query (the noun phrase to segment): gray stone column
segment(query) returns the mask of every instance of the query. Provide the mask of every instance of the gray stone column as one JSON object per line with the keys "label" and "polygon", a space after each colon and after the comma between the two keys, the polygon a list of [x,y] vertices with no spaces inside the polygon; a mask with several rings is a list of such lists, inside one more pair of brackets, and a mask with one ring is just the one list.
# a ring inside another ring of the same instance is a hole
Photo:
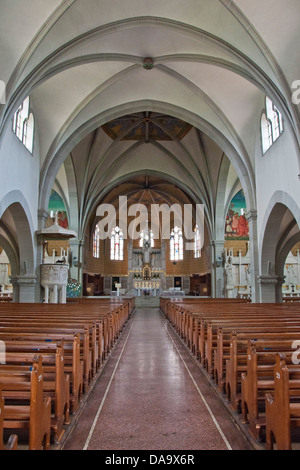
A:
{"label": "gray stone column", "polygon": [[18,280],[17,276],[13,276],[15,277],[10,277],[10,281],[13,287],[13,303],[18,303],[19,301],[19,287]]}
{"label": "gray stone column", "polygon": [[211,258],[212,272],[211,281],[212,285],[211,286],[211,294],[212,298],[225,298],[225,292],[224,269],[224,240],[215,240],[211,242],[211,251],[212,255]]}
{"label": "gray stone column", "polygon": [[260,302],[260,292],[262,284],[258,281],[259,271],[258,243],[257,230],[257,210],[249,210],[245,215],[248,222],[249,228],[249,235],[250,241],[249,245],[250,249],[251,271],[251,296],[252,302]]}
{"label": "gray stone column", "polygon": [[49,215],[50,214],[46,211],[42,209],[38,210],[38,228],[39,230],[43,230],[45,228],[47,219],[48,219]]}
{"label": "gray stone column", "polygon": [[84,243],[82,240],[72,239],[68,242],[70,243],[70,247],[72,254],[72,264],[70,267],[70,278],[75,279],[82,284],[82,280],[83,274],[82,275],[83,267],[83,247]]}
{"label": "gray stone column", "polygon": [[282,279],[277,276],[273,275],[261,275],[259,276],[258,277],[258,282],[260,286],[260,302],[263,303],[275,303],[276,301],[276,293],[278,286],[278,285],[282,285]]}
{"label": "gray stone column", "polygon": [[29,275],[24,275],[20,276],[16,276],[10,279],[14,289],[13,296],[13,301],[23,303],[32,303],[36,302],[36,293],[37,277]]}

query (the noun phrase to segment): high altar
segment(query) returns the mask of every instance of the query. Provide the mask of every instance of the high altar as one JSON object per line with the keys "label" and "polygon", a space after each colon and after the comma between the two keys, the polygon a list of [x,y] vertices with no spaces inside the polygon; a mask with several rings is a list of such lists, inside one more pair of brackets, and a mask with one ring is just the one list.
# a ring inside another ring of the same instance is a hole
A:
{"label": "high altar", "polygon": [[150,230],[146,228],[144,231],[144,235],[139,249],[132,249],[132,255],[129,268],[132,287],[136,296],[149,295],[158,296],[163,286],[165,275],[164,276],[165,268],[165,264],[164,249],[154,249],[151,241]]}

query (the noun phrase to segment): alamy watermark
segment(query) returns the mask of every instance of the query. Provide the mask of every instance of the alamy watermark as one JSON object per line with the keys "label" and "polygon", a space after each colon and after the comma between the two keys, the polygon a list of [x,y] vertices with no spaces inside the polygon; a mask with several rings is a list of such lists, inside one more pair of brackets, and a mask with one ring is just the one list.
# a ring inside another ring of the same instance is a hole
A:
{"label": "alamy watermark", "polygon": [[292,363],[296,365],[299,365],[300,363],[300,340],[295,340],[292,345],[292,349],[296,349],[297,350],[293,352],[292,357]]}
{"label": "alamy watermark", "polygon": [[0,105],[6,104],[6,85],[4,81],[0,80]]}
{"label": "alamy watermark", "polygon": [[292,90],[294,90],[294,92],[292,94],[292,100],[293,104],[299,105],[300,103],[300,80],[295,80],[292,84]]}
{"label": "alamy watermark", "polygon": [[1,341],[0,342],[0,364],[6,364],[6,347],[5,342]]}
{"label": "alamy watermark", "polygon": [[[97,225],[99,239],[104,240],[110,238],[113,229],[118,226],[122,232],[124,239],[138,240],[146,226],[152,231],[153,239],[161,239],[165,240],[170,239],[173,227],[179,227],[186,241],[185,250],[193,250],[196,233],[195,230],[196,227],[203,248],[204,242],[204,205],[200,204],[194,206],[191,204],[174,204],[170,206],[166,204],[151,204],[150,208],[143,204],[139,203],[134,204],[128,207],[128,203],[127,196],[120,196],[118,210],[113,204],[102,204],[98,207],[96,215],[101,218]],[[151,214],[150,223],[149,222],[149,213]]]}

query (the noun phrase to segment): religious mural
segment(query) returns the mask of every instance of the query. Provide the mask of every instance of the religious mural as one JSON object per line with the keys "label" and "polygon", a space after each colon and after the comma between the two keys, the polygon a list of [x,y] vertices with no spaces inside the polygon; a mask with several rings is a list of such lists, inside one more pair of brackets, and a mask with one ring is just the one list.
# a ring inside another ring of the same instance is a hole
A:
{"label": "religious mural", "polygon": [[235,195],[230,204],[226,219],[225,234],[225,240],[249,240],[249,228],[248,223],[245,216],[246,208],[246,202],[243,190],[241,190]]}
{"label": "religious mural", "polygon": [[49,201],[49,205],[48,210],[50,215],[53,220],[54,223],[55,219],[55,215],[57,211],[58,214],[58,224],[62,227],[66,229],[68,229],[68,219],[66,210],[65,205],[62,198],[61,197],[56,191],[52,190]]}

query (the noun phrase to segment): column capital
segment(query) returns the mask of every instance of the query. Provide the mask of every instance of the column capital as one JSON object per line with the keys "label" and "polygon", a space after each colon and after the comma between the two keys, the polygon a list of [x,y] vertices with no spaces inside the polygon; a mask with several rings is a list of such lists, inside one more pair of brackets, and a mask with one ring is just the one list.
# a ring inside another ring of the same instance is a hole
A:
{"label": "column capital", "polygon": [[250,210],[246,212],[245,216],[248,222],[249,221],[256,221],[257,219],[257,210],[253,209],[250,209]]}
{"label": "column capital", "polygon": [[17,276],[11,277],[10,278],[11,284],[14,286],[18,285],[29,286],[35,286],[37,282],[37,276],[27,275],[21,275],[23,276],[18,275]]}
{"label": "column capital", "polygon": [[30,286],[35,286],[37,282],[37,276],[34,276],[27,275],[23,276],[19,276],[18,279],[18,283],[19,285]]}
{"label": "column capital", "polygon": [[257,277],[258,283],[262,285],[277,285],[280,281],[281,283],[282,278],[277,277],[279,276],[265,275],[260,275],[258,276]]}
{"label": "column capital", "polygon": [[39,228],[42,229],[44,228],[47,220],[49,216],[49,213],[45,210],[43,209],[39,209],[37,213],[38,214]]}

